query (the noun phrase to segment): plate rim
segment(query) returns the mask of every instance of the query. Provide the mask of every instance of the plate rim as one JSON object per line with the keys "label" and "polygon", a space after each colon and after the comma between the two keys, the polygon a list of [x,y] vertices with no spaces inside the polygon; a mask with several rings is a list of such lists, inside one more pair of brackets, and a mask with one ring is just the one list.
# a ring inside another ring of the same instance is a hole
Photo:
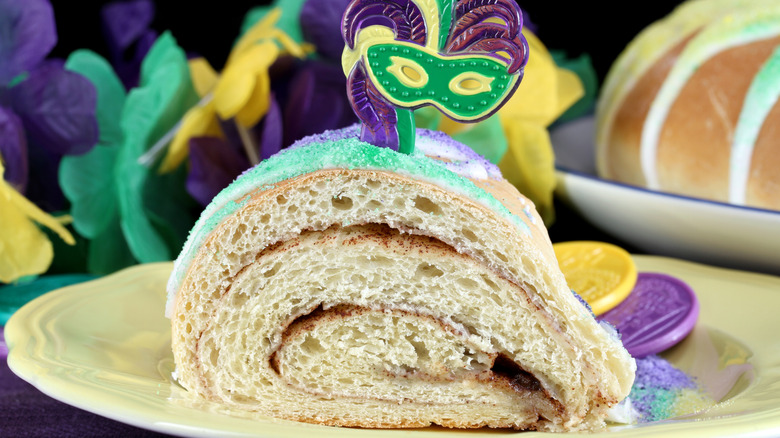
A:
{"label": "plate rim", "polygon": [[[9,319],[5,332],[9,348],[8,361],[9,368],[16,374],[50,397],[84,410],[124,423],[145,429],[179,436],[254,436],[269,437],[296,436],[312,427],[311,431],[346,433],[371,436],[380,433],[386,436],[394,436],[398,433],[408,437],[417,435],[418,429],[397,429],[385,430],[336,428],[270,419],[275,425],[283,428],[282,433],[272,434],[239,432],[177,423],[158,418],[146,411],[118,412],[112,411],[110,406],[99,408],[68,396],[77,384],[73,381],[51,382],[52,373],[39,374],[24,365],[26,361],[34,365],[35,357],[22,355],[29,348],[21,348],[34,339],[31,335],[25,343],[22,337],[25,317],[48,303],[77,289],[84,289],[85,283],[96,289],[98,284],[108,283],[120,276],[138,273],[154,268],[172,269],[172,262],[137,265],[107,276],[83,283],[65,287],[45,294],[26,304]],[[747,414],[702,420],[690,420],[691,424],[708,420],[716,429],[705,436],[734,436],[734,427],[761,421],[769,427],[763,430],[767,433],[774,431],[773,436],[780,432],[780,398],[770,409]],[[642,260],[662,263],[666,262],[684,269],[690,268],[723,271],[754,277],[758,281],[765,277],[773,282],[780,281],[779,276],[722,268],[670,257],[632,254],[640,266],[647,263]],[[605,432],[613,436],[633,436],[635,432],[642,436],[650,427],[657,428],[659,434],[686,425],[689,420],[677,420],[628,426],[614,426]],[[532,436],[558,436],[550,433],[517,431]],[[251,421],[241,418],[229,417],[230,421]],[[474,436],[483,436],[475,431]],[[452,431],[462,433],[461,429]]]}
{"label": "plate rim", "polygon": [[[726,208],[767,214],[780,218],[780,211],[766,208],[735,204],[727,202],[664,191],[650,189],[640,186],[600,177],[596,169],[590,167],[586,170],[577,169],[559,163],[561,153],[565,153],[564,149],[570,145],[559,143],[558,139],[569,130],[585,131],[593,134],[587,135],[587,141],[574,145],[583,150],[574,150],[582,160],[585,153],[584,158],[588,160],[595,159],[595,139],[596,113],[589,113],[578,118],[554,124],[550,131],[551,143],[556,155],[554,166],[556,172],[578,176],[598,182],[644,193],[699,203],[703,203]],[[594,161],[591,166],[596,166]]]}
{"label": "plate rim", "polygon": [[[564,166],[555,165],[555,170],[564,176],[574,176],[623,189],[635,191],[650,195],[664,197],[682,201],[687,201],[722,208],[728,210],[734,210],[764,215],[776,220],[780,221],[780,211],[757,207],[732,204],[720,201],[701,198],[669,192],[654,190],[639,186],[612,180],[605,179],[587,172],[568,168]],[[556,184],[556,190],[565,188]]]}

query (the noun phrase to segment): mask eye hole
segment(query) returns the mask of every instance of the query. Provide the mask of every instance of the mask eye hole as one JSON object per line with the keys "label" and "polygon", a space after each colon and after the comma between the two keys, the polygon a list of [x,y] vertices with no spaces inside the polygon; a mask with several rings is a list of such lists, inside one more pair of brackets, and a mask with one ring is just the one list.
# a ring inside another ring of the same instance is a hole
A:
{"label": "mask eye hole", "polygon": [[392,63],[390,67],[387,68],[387,71],[394,75],[403,85],[412,88],[421,88],[427,85],[429,79],[428,74],[422,66],[411,60],[400,57],[394,56],[390,58]]}
{"label": "mask eye hole", "polygon": [[456,94],[469,96],[491,91],[491,84],[494,79],[474,72],[465,72],[456,76],[450,81],[449,86],[451,91]]}
{"label": "mask eye hole", "polygon": [[459,87],[465,90],[469,90],[470,91],[478,89],[483,85],[478,80],[471,78],[467,78],[459,83],[458,86]]}
{"label": "mask eye hole", "polygon": [[409,66],[403,66],[400,70],[402,74],[406,76],[406,78],[412,82],[417,83],[422,80],[422,74],[413,68]]}

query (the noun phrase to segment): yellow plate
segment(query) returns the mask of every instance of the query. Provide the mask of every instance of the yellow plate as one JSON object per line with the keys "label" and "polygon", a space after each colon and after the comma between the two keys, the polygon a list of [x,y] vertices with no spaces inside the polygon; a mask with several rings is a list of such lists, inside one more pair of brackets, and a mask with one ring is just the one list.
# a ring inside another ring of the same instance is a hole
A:
{"label": "yellow plate", "polygon": [[[283,421],[231,412],[214,404],[194,399],[171,379],[173,368],[168,320],[164,318],[165,286],[172,264],[162,263],[138,266],[101,279],[51,292],[29,303],[12,316],[4,330],[10,351],[8,362],[14,372],[50,396],[77,407],[123,422],[155,431],[183,436],[330,437],[384,438],[399,437],[492,437],[501,432],[489,430],[459,431],[437,428],[414,430],[369,430],[336,428]],[[780,277],[720,269],[661,257],[634,256],[639,270],[646,272],[662,272],[684,279],[698,294],[701,306],[700,320],[692,335],[664,355],[673,363],[699,379],[720,402],[708,411],[687,417],[633,427],[614,426],[603,436],[630,437],[671,434],[689,437],[726,437],[749,432],[753,436],[780,436],[780,320],[776,316],[780,303]],[[521,437],[549,437],[555,434],[529,432]]]}

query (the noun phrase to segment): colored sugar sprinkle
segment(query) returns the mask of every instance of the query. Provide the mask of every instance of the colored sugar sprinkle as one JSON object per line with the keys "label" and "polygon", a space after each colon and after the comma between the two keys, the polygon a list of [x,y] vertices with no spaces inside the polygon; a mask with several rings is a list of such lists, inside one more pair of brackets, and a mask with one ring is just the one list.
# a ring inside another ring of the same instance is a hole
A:
{"label": "colored sugar sprinkle", "polygon": [[596,317],[590,305],[583,297],[573,290],[571,290],[572,293],[577,299],[588,311],[591,316],[591,317],[595,318]]}
{"label": "colored sugar sprinkle", "polygon": [[662,420],[670,418],[693,413],[712,405],[714,401],[707,396],[694,379],[675,367],[664,359],[655,354],[636,360],[637,367],[636,378],[629,395],[632,405],[639,415],[638,422],[643,423]]}
{"label": "colored sugar sprinkle", "polygon": [[0,360],[6,358],[8,354],[8,349],[4,336],[4,329],[1,325],[0,328]]}
{"label": "colored sugar sprinkle", "polygon": [[[416,145],[415,154],[420,153],[426,156],[442,160],[446,168],[459,175],[470,178],[484,180],[489,179],[501,179],[502,175],[498,167],[466,145],[453,139],[447,133],[420,128],[416,128]],[[360,124],[355,124],[343,129],[327,131],[309,136],[299,140],[292,144],[288,149],[294,149],[318,143],[337,142],[351,138],[358,138],[360,133]]]}
{"label": "colored sugar sprinkle", "polygon": [[453,139],[443,132],[424,129],[417,129],[417,138],[416,149],[429,157],[445,160],[445,166],[453,172],[466,177],[484,180],[489,179],[501,179],[502,175],[498,167],[466,145]]}
{"label": "colored sugar sprinkle", "polygon": [[532,212],[528,206],[527,206],[523,208],[523,211],[527,218],[534,224],[536,223],[536,219]]}
{"label": "colored sugar sprinkle", "polygon": [[328,130],[321,133],[314,134],[303,138],[295,142],[286,149],[291,150],[313,144],[322,143],[337,142],[349,138],[357,138],[360,134],[360,124],[353,124],[352,126],[337,130]]}

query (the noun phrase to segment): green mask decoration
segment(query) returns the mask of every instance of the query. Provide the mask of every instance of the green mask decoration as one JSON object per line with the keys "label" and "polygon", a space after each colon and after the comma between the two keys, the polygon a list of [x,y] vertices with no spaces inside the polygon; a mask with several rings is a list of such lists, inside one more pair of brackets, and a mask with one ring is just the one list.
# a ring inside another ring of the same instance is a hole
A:
{"label": "green mask decoration", "polygon": [[368,75],[385,98],[398,107],[408,109],[417,108],[426,105],[432,105],[453,119],[460,121],[476,121],[491,115],[520,81],[518,75],[509,74],[506,65],[489,56],[469,55],[443,56],[410,43],[396,43],[394,44],[377,44],[369,47],[366,54]]}
{"label": "green mask decoration", "polygon": [[348,78],[348,92],[354,111],[362,121],[361,140],[383,147],[389,147],[409,154],[414,150],[415,130],[412,110],[429,104],[458,122],[474,122],[487,118],[499,109],[520,83],[528,52],[527,42],[522,35],[522,13],[513,0],[354,0],[345,10],[342,31],[346,44],[341,63]]}

